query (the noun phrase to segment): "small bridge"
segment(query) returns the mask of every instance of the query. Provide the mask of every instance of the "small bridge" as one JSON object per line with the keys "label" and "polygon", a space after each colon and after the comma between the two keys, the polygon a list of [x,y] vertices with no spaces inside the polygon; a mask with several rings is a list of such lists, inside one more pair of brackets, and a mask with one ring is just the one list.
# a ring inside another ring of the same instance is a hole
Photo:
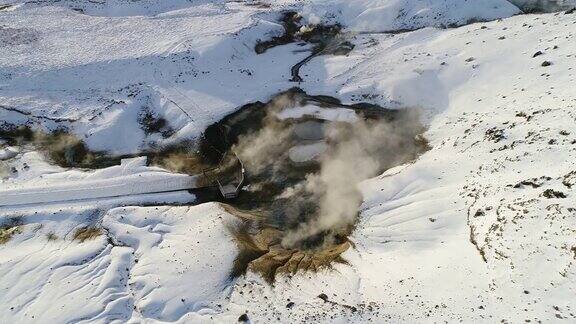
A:
{"label": "small bridge", "polygon": [[203,175],[209,182],[215,186],[217,186],[220,193],[224,199],[232,199],[237,197],[245,181],[245,169],[243,164],[235,152],[226,153],[222,158],[218,166],[214,168],[203,171]]}

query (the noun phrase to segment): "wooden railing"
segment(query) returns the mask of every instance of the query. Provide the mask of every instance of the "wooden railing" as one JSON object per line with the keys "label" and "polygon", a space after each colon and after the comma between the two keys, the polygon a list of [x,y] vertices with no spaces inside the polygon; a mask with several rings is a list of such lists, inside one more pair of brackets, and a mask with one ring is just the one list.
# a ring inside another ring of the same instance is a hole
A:
{"label": "wooden railing", "polygon": [[[231,151],[231,153],[226,153],[220,161],[218,166],[207,170],[203,170],[203,174],[209,181],[217,186],[223,198],[228,199],[232,199],[237,197],[245,180],[245,169],[243,163],[239,158],[235,152]],[[231,167],[235,169],[233,174],[230,178],[228,172]],[[233,154],[234,161],[232,165],[228,165],[231,157],[230,154]]]}

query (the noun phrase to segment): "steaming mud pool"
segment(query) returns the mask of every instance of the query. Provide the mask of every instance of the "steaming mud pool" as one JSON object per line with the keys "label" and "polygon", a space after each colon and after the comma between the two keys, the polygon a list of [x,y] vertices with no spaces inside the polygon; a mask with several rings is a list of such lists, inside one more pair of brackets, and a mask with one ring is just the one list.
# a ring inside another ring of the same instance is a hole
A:
{"label": "steaming mud pool", "polygon": [[[239,275],[249,269],[260,273],[271,282],[279,272],[293,273],[299,270],[315,270],[335,262],[345,262],[338,256],[352,245],[347,238],[354,227],[362,200],[357,183],[380,174],[388,168],[411,161],[428,148],[421,135],[424,128],[419,124],[417,112],[409,110],[389,110],[382,107],[365,104],[343,105],[336,98],[308,95],[297,87],[277,95],[267,103],[256,102],[246,105],[206,129],[200,145],[199,154],[204,165],[216,164],[230,151],[238,155],[246,170],[246,182],[237,198],[225,201],[226,210],[245,220],[244,225],[233,230],[241,251],[235,263],[233,275]],[[215,194],[203,200],[217,199]]]}

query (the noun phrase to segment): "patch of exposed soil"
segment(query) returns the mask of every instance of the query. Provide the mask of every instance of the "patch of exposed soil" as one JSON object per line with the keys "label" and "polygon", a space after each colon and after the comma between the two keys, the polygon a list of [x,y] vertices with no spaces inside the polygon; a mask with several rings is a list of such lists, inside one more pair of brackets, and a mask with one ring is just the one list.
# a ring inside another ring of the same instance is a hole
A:
{"label": "patch of exposed soil", "polygon": [[28,125],[23,125],[19,126],[8,124],[3,124],[0,128],[0,138],[10,145],[20,146],[31,145],[43,152],[47,158],[62,167],[93,168],[101,168],[119,164],[121,157],[112,157],[103,152],[90,151],[87,147],[84,142],[64,129],[59,129],[50,133],[34,130]]}
{"label": "patch of exposed soil", "polygon": [[314,249],[287,249],[281,245],[282,231],[273,227],[263,226],[259,218],[236,209],[229,205],[222,205],[227,211],[244,219],[244,223],[239,228],[230,228],[238,246],[239,253],[234,262],[230,277],[236,277],[250,271],[258,273],[271,284],[277,275],[288,275],[295,274],[299,271],[315,271],[325,268],[330,268],[333,262],[346,263],[346,261],[339,256],[351,246],[345,235],[340,236],[338,241],[324,248]]}
{"label": "patch of exposed soil", "polygon": [[23,222],[21,217],[14,217],[9,219],[2,224],[0,226],[0,245],[7,243],[14,235],[20,233],[21,231],[21,227],[23,226]]}
{"label": "patch of exposed soil", "polygon": [[163,138],[167,138],[171,136],[176,132],[172,129],[166,119],[154,113],[147,109],[144,109],[139,116],[138,121],[146,135],[150,135],[155,133],[159,133]]}
{"label": "patch of exposed soil", "polygon": [[[45,154],[47,159],[61,167],[68,168],[100,169],[120,164],[121,159],[142,156],[148,157],[151,164],[159,166],[174,172],[193,174],[200,174],[203,170],[213,166],[204,162],[196,152],[196,144],[190,141],[183,141],[174,145],[161,147],[129,155],[112,155],[107,152],[90,150],[83,141],[63,128],[50,133],[34,130],[29,125],[14,125],[5,123],[0,126],[0,139],[10,146],[24,146],[29,145]],[[149,126],[155,129],[165,127],[163,122],[151,117]]]}
{"label": "patch of exposed soil", "polygon": [[87,227],[83,227],[76,230],[73,236],[73,240],[76,240],[81,242],[82,243],[88,240],[92,240],[97,238],[98,237],[103,234],[102,229],[96,227],[86,226]]}

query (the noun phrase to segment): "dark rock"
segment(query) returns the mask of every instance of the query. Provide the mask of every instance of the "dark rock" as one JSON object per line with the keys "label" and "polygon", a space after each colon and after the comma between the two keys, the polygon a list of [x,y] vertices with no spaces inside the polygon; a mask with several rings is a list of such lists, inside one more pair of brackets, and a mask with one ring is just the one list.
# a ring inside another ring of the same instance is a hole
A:
{"label": "dark rock", "polygon": [[286,306],[286,308],[290,309],[294,307],[295,303],[293,302],[289,302]]}
{"label": "dark rock", "polygon": [[550,181],[552,178],[545,176],[543,176],[539,178],[534,178],[522,181],[513,186],[515,188],[522,188],[526,186],[530,186],[533,188],[538,188],[542,186],[546,181]]}
{"label": "dark rock", "polygon": [[551,66],[552,64],[553,63],[549,61],[545,61],[540,65],[543,67]]}
{"label": "dark rock", "polygon": [[571,9],[570,9],[565,12],[565,14],[572,14],[576,12],[576,7]]}
{"label": "dark rock", "polygon": [[495,127],[488,129],[485,133],[485,139],[492,141],[494,141],[496,144],[504,139],[505,139],[504,131],[503,129],[499,129],[496,127]]}
{"label": "dark rock", "polygon": [[542,51],[536,51],[538,52],[534,53],[532,57],[534,58],[544,54]]}
{"label": "dark rock", "polygon": [[249,321],[248,315],[245,313],[246,314],[242,314],[238,319],[238,322],[244,323],[248,323]]}
{"label": "dark rock", "polygon": [[552,189],[548,189],[544,191],[542,195],[545,197],[550,199],[555,198],[566,198],[567,196],[562,192],[556,191]]}
{"label": "dark rock", "polygon": [[317,296],[317,297],[321,299],[325,302],[329,301],[328,300],[328,296],[326,294],[322,293],[321,294]]}

